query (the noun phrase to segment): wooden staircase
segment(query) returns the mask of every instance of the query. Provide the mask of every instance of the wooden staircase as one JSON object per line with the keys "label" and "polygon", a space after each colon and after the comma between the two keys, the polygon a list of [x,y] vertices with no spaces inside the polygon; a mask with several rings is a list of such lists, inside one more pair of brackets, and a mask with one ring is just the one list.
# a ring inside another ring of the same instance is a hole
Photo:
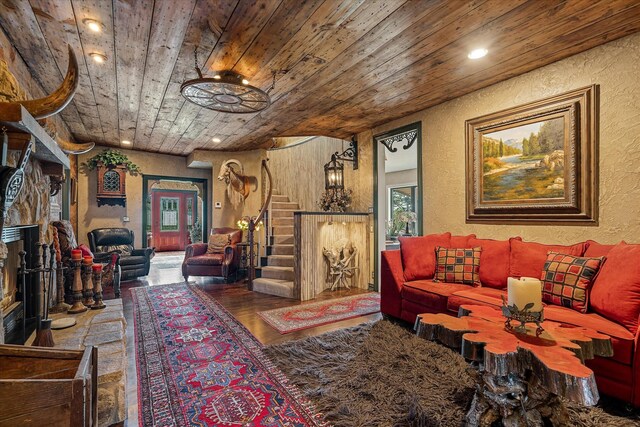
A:
{"label": "wooden staircase", "polygon": [[273,194],[269,214],[271,233],[268,237],[267,256],[261,260],[261,277],[254,279],[253,284],[253,290],[257,292],[289,298],[294,298],[294,281],[293,230],[293,212],[300,209],[297,203],[289,201],[289,196]]}

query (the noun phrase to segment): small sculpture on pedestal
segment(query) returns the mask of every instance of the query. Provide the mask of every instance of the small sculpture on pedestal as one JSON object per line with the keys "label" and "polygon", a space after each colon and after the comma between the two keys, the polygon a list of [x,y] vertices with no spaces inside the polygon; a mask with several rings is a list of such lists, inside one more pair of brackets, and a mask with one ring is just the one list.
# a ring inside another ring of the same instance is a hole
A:
{"label": "small sculpture on pedestal", "polygon": [[327,266],[327,282],[332,282],[331,290],[341,287],[345,287],[350,290],[350,283],[358,271],[357,260],[358,251],[351,242],[344,239],[339,241],[330,249],[323,248],[323,253]]}
{"label": "small sculpture on pedestal", "polygon": [[94,287],[95,293],[94,292],[95,301],[91,308],[95,310],[98,309],[102,309],[106,307],[103,301],[102,288],[101,281],[102,271],[102,264],[94,264],[92,267]]}
{"label": "small sculpture on pedestal", "polygon": [[95,302],[93,298],[94,293],[93,288],[92,271],[93,261],[93,257],[89,256],[84,256],[83,260],[82,273],[83,292],[84,298],[83,302],[86,307],[90,308]]}
{"label": "small sculpture on pedestal", "polygon": [[74,279],[72,288],[73,294],[73,304],[68,311],[69,314],[78,314],[87,311],[87,307],[83,303],[83,284],[81,274],[82,262],[82,251],[78,249],[74,249],[72,252],[72,261],[74,265]]}

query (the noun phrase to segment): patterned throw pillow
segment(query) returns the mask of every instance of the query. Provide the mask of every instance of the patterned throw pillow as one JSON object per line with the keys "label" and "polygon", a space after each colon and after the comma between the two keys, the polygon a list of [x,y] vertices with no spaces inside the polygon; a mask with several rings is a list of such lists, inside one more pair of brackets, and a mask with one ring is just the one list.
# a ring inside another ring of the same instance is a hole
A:
{"label": "patterned throw pillow", "polygon": [[207,250],[207,254],[215,254],[224,253],[224,248],[231,243],[231,234],[210,234],[209,238]]}
{"label": "patterned throw pillow", "polygon": [[550,304],[567,307],[583,313],[587,312],[588,293],[598,271],[606,257],[578,257],[549,251],[541,277],[543,284],[543,302]]}
{"label": "patterned throw pillow", "polygon": [[469,284],[475,286],[481,286],[479,274],[481,247],[467,248],[452,248],[436,247],[436,269],[434,281],[440,281],[454,283]]}

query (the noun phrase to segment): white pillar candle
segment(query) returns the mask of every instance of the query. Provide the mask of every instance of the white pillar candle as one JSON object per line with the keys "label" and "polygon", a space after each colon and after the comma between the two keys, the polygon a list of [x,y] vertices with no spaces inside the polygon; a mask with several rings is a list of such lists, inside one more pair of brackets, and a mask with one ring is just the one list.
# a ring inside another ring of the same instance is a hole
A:
{"label": "white pillar candle", "polygon": [[516,305],[519,310],[523,310],[527,303],[533,303],[533,307],[529,310],[537,312],[542,311],[542,284],[540,280],[528,277],[523,277],[519,279],[508,277],[508,305]]}

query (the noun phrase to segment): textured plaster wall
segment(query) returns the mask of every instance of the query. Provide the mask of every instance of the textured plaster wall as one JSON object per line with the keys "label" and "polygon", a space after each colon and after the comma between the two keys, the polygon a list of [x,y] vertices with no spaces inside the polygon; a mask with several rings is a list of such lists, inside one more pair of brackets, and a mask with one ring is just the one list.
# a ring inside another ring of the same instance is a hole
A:
{"label": "textured plaster wall", "polygon": [[[480,237],[505,238],[518,235],[527,240],[543,242],[571,243],[591,238],[606,243],[614,243],[624,239],[630,242],[640,242],[640,34],[635,34],[609,43],[547,66],[373,129],[371,133],[360,133],[361,157],[367,159],[373,154],[372,136],[421,119],[423,132],[423,161],[424,232],[476,233]],[[586,86],[600,84],[600,121],[599,200],[600,218],[598,227],[573,226],[489,225],[465,224],[465,120]],[[366,187],[365,175],[357,179]],[[367,196],[363,195],[359,199],[364,202]]]}
{"label": "textured plaster wall", "polygon": [[[188,164],[196,163],[210,169],[203,169],[210,179],[210,186],[214,207],[210,224],[214,227],[236,227],[236,222],[244,216],[254,216],[258,214],[262,204],[262,184],[261,163],[267,153],[263,150],[257,150],[241,152],[205,151],[195,150],[188,158]],[[222,164],[229,159],[235,159],[242,163],[245,175],[255,177],[258,185],[257,190],[251,192],[243,204],[235,207],[228,196],[225,183],[217,179]],[[221,208],[215,208],[215,202],[220,202]]]}
{"label": "textured plaster wall", "polygon": [[[78,156],[79,171],[78,176],[78,223],[77,238],[80,243],[88,244],[87,233],[95,228],[116,227],[125,227],[134,231],[136,247],[142,247],[142,240],[145,235],[142,230],[143,214],[143,179],[142,175],[134,176],[127,174],[126,179],[126,190],[127,200],[126,207],[102,205],[98,207],[96,198],[97,186],[97,171],[87,171],[80,165],[107,147],[97,147],[90,152]],[[187,158],[183,157],[120,149],[131,161],[139,166],[144,174],[153,175],[210,179],[210,172],[206,170],[187,168]],[[130,222],[122,221],[125,216],[130,217]]]}

